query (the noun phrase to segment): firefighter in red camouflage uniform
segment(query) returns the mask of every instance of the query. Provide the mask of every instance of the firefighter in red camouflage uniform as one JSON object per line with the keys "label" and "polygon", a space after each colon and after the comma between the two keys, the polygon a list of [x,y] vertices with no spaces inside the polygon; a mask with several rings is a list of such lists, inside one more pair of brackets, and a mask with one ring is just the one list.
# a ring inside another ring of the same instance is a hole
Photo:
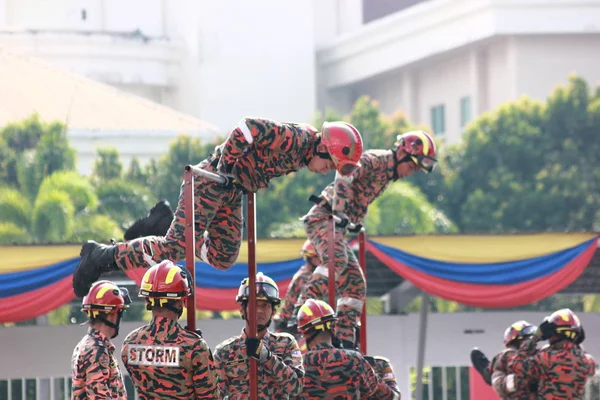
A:
{"label": "firefighter in red camouflage uniform", "polygon": [[307,349],[303,336],[295,328],[295,324],[288,325],[291,318],[297,301],[301,291],[310,279],[316,267],[322,263],[310,241],[307,239],[302,248],[300,254],[304,257],[305,263],[297,272],[293,277],[289,285],[284,299],[283,304],[278,313],[273,319],[275,323],[276,332],[287,332],[294,335],[302,352],[305,353]]}
{"label": "firefighter in red camouflage uniform", "polygon": [[99,281],[94,284],[82,302],[82,311],[88,315],[90,325],[88,332],[75,348],[72,357],[72,399],[127,399],[122,376],[114,353],[115,347],[110,340],[118,335],[121,318],[125,309],[131,301],[127,289],[118,287],[110,281]]}
{"label": "firefighter in red camouflage uniform", "polygon": [[249,399],[249,356],[257,359],[258,385],[258,399],[264,400],[283,399],[296,399],[303,387],[304,370],[302,364],[302,355],[294,337],[288,333],[273,333],[268,330],[274,310],[281,302],[277,285],[271,278],[259,272],[256,276],[256,319],[258,338],[249,338],[246,332],[249,327],[247,310],[249,295],[248,278],[244,279],[239,288],[236,302],[240,303],[240,312],[246,324],[241,334],[226,340],[217,346],[215,350],[215,361],[218,369],[219,381],[219,388],[222,396],[230,400],[243,399]]}
{"label": "firefighter in red camouflage uniform", "polygon": [[530,379],[528,383],[523,385],[521,389],[513,392],[506,391],[506,376],[514,372],[512,368],[512,361],[515,356],[520,345],[534,334],[536,327],[526,321],[522,320],[514,323],[505,330],[504,335],[504,344],[506,348],[495,356],[491,362],[487,358],[480,350],[474,349],[471,353],[472,362],[475,368],[482,376],[485,382],[492,387],[501,399],[528,400],[535,400],[537,396],[537,390],[538,384],[536,380]]}
{"label": "firefighter in red camouflage uniform", "polygon": [[[536,332],[530,339],[524,341],[513,358],[511,367],[514,372],[503,378],[506,392],[513,392],[523,390],[527,386],[530,379],[538,379],[538,387],[537,398],[545,400],[572,399],[583,399],[586,381],[596,373],[596,364],[592,356],[584,352],[580,345],[586,337],[579,318],[569,309],[561,309],[546,317],[536,330],[530,328],[531,333]],[[537,350],[537,343],[542,340],[549,340],[549,344],[541,349]]]}
{"label": "firefighter in red camouflage uniform", "polygon": [[[305,400],[322,399],[350,400],[368,398],[373,398],[379,388],[379,381],[373,369],[360,352],[354,350],[336,348],[332,343],[334,326],[337,319],[333,310],[325,301],[309,299],[300,309],[298,313],[298,330],[304,335],[308,348],[304,358],[305,375],[304,390],[299,399]],[[377,397],[383,399],[398,399],[400,397],[384,384],[387,389],[387,396]]]}
{"label": "firefighter in red camouflage uniform", "polygon": [[348,222],[357,224],[365,217],[369,205],[395,180],[408,177],[418,170],[431,172],[437,162],[435,158],[436,152],[435,144],[431,136],[422,131],[413,131],[398,136],[394,148],[390,150],[369,150],[360,157],[361,167],[348,176],[336,175],[335,181],[324,189],[320,197],[322,201],[313,207],[303,219],[307,236],[315,248],[323,264],[317,267],[296,304],[295,315],[306,299],[323,299],[327,293],[328,269],[328,241],[329,219],[333,211],[343,222],[336,226],[334,243],[336,287],[338,292],[336,334],[344,347],[352,348],[355,341],[354,332],[360,318],[366,294],[365,278],[356,257],[345,239]]}
{"label": "firefighter in red camouflage uniform", "polygon": [[147,270],[142,280],[139,295],[146,298],[146,308],[152,311],[152,319],[150,323],[133,331],[125,338],[122,350],[122,360],[137,390],[139,398],[143,400],[160,398],[177,399],[218,399],[217,377],[211,350],[199,333],[188,331],[180,327],[177,321],[181,316],[192,290],[190,276],[187,270],[166,260]]}
{"label": "firefighter in red camouflage uniform", "polygon": [[[400,399],[401,397],[400,391],[396,379],[390,360],[381,356],[364,356],[364,357],[373,369],[378,379],[378,386],[376,392],[367,399],[371,400]],[[398,397],[390,397],[390,391]]]}
{"label": "firefighter in red camouflage uniform", "polygon": [[[324,122],[321,132],[308,124],[281,123],[264,119],[244,118],[230,134],[225,142],[217,148],[212,156],[198,164],[198,168],[218,173],[227,179],[223,185],[203,178],[196,179],[194,187],[195,209],[196,256],[217,269],[228,270],[237,259],[241,242],[243,221],[242,216],[242,192],[256,192],[267,187],[271,179],[294,172],[306,167],[312,172],[323,174],[336,168],[341,174],[349,174],[354,170],[362,149],[362,140],[357,130],[345,122]],[[89,240],[80,251],[81,259],[73,278],[74,293],[80,297],[86,294],[91,284],[105,272],[152,265],[166,259],[177,261],[185,258],[185,215],[182,184],[178,205],[171,225],[165,236],[151,236],[106,246]],[[357,149],[350,155],[343,153],[346,148]],[[352,129],[353,135],[346,134]]]}

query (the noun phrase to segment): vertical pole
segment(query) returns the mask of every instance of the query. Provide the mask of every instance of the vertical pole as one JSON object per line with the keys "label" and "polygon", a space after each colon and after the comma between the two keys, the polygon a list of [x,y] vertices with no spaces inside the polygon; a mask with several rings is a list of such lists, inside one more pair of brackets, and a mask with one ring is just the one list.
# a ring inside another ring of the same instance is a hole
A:
{"label": "vertical pole", "polygon": [[[257,338],[256,307],[256,275],[257,271],[256,260],[256,229],[255,225],[256,221],[255,216],[256,208],[255,197],[255,193],[247,193],[247,217],[248,215],[247,228],[248,258],[249,298],[248,307],[249,337]],[[250,358],[250,400],[258,400],[258,386],[257,363],[254,358]]]}
{"label": "vertical pole", "polygon": [[[427,326],[427,318],[429,302],[429,297],[426,293],[422,293],[422,301],[420,313],[419,336],[418,344],[417,365],[416,400],[423,400],[423,375],[425,351],[425,346]],[[430,390],[433,386],[432,379],[429,379],[429,384]]]}
{"label": "vertical pole", "polygon": [[[367,312],[366,297],[364,302],[361,316],[360,339],[360,349],[363,354],[367,354]],[[363,272],[366,281],[367,276],[366,257],[366,235],[365,230],[366,229],[362,228],[359,233],[358,237],[359,245],[359,264]]]}
{"label": "vertical pole", "polygon": [[328,238],[328,297],[329,305],[336,311],[336,303],[335,305],[336,297],[335,272],[335,222],[332,214],[329,219]]}
{"label": "vertical pole", "polygon": [[191,331],[196,331],[196,321],[195,317],[196,311],[196,294],[197,288],[195,282],[195,219],[194,215],[195,211],[194,190],[194,176],[192,170],[186,169],[184,175],[184,200],[185,222],[185,238],[186,248],[185,252],[186,266],[190,274],[193,287],[192,295],[187,299],[187,329]]}

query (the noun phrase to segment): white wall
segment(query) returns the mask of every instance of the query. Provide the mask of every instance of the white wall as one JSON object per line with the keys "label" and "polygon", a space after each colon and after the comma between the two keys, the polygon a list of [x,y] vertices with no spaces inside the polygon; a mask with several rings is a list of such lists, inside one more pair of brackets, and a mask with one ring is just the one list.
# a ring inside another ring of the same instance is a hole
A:
{"label": "white wall", "polygon": [[534,98],[545,99],[556,86],[566,84],[569,74],[575,73],[584,78],[592,88],[600,83],[600,35],[553,35],[549,36],[525,36],[517,37],[515,41],[515,47],[517,63],[516,72],[516,91],[518,96],[526,94]]}
{"label": "white wall", "polygon": [[202,90],[198,95],[198,102],[183,105],[184,110],[211,122],[228,131],[244,116],[251,115],[291,121],[309,121],[315,110],[315,71],[312,9],[310,2],[299,1],[259,0],[249,2],[242,0],[223,0],[219,1],[203,0],[200,10],[200,66],[193,78],[199,79]]}
{"label": "white wall", "polygon": [[[533,323],[540,323],[546,313],[485,312],[478,313],[430,314],[427,327],[425,365],[432,366],[469,366],[469,353],[473,347],[477,347],[490,356],[503,349],[502,339],[504,330],[515,321],[525,319]],[[85,327],[73,326],[0,328],[0,339],[3,361],[0,365],[0,379],[28,377],[70,376],[70,358],[74,347],[85,333]],[[410,367],[417,365],[417,350],[419,335],[419,314],[410,314],[402,316],[373,316],[368,318],[368,353],[374,355],[382,355],[391,359],[403,394],[409,393],[409,377]],[[205,339],[212,348],[228,337],[239,334],[242,326],[242,320],[209,320],[197,322],[199,328],[203,330]],[[580,318],[588,333],[585,345],[586,350],[599,359],[600,355],[600,336],[592,333],[600,331],[600,314],[596,313],[591,314],[579,313]],[[122,333],[114,342],[119,352],[126,334],[143,323],[123,323]]]}

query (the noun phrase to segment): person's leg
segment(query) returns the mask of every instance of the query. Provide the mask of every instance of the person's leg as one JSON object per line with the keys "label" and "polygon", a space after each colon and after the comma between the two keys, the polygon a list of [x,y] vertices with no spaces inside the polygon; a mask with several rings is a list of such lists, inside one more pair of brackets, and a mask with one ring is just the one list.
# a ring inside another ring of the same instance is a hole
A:
{"label": "person's leg", "polygon": [[314,269],[311,265],[307,263],[300,268],[293,277],[288,287],[285,298],[283,300],[283,305],[275,319],[281,322],[287,322],[292,316],[296,303],[301,292],[312,276]]}
{"label": "person's leg", "polygon": [[347,242],[344,241],[348,258],[347,266],[336,278],[336,285],[339,295],[337,302],[337,310],[338,320],[335,326],[335,332],[337,337],[344,343],[344,347],[353,346],[356,341],[355,333],[358,328],[366,295],[366,283],[364,275],[354,254]]}
{"label": "person's leg", "polygon": [[220,270],[228,270],[237,260],[242,240],[243,220],[242,206],[243,202],[242,192],[238,190],[229,192],[223,197],[223,201],[214,214],[214,217],[208,226],[203,243],[199,241],[196,244],[196,254],[203,261]]}

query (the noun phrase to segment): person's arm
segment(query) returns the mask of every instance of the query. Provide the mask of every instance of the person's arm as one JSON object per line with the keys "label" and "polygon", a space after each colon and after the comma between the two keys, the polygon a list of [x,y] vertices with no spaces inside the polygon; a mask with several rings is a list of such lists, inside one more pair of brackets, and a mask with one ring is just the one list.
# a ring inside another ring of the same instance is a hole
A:
{"label": "person's arm", "polygon": [[224,350],[220,347],[216,347],[214,355],[214,364],[217,375],[217,386],[221,397],[223,398],[229,394],[228,392],[229,384],[228,380],[228,376],[225,369],[225,363],[222,357],[224,356]]}
{"label": "person's arm", "polygon": [[83,369],[85,376],[85,385],[88,398],[93,399],[112,399],[112,390],[109,383],[111,359],[110,355],[105,347],[96,347],[84,361]]}
{"label": "person's arm", "polygon": [[273,378],[282,385],[282,390],[291,397],[299,396],[303,389],[304,372],[302,354],[296,340],[289,334],[289,342],[283,355],[272,354],[264,363],[264,367],[268,370]]}

